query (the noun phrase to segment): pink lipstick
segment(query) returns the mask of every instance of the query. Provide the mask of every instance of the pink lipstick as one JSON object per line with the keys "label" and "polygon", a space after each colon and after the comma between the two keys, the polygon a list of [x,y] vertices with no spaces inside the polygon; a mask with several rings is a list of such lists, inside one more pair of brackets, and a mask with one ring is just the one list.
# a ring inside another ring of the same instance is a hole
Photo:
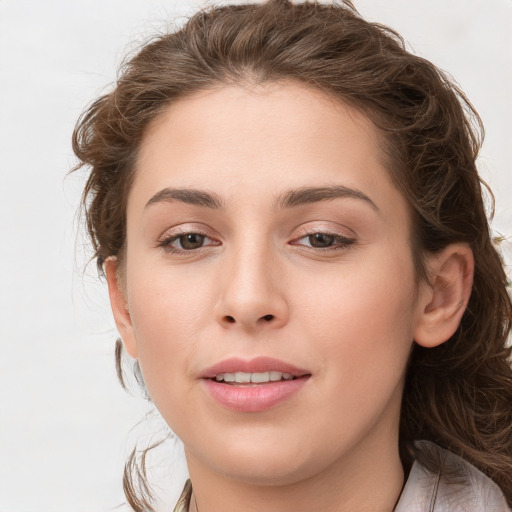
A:
{"label": "pink lipstick", "polygon": [[274,358],[264,357],[259,357],[249,361],[238,358],[231,358],[223,361],[205,370],[201,375],[207,391],[212,398],[221,405],[232,410],[242,412],[259,412],[267,410],[289,399],[301,389],[311,376],[310,372]]}

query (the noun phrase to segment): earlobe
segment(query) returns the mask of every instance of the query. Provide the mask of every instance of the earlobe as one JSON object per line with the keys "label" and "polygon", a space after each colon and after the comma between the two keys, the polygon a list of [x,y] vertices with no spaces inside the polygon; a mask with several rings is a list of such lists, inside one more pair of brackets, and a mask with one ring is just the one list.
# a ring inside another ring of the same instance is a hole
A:
{"label": "earlobe", "polygon": [[115,322],[127,353],[133,358],[137,358],[138,352],[131,319],[123,287],[118,274],[118,262],[116,257],[108,257],[104,264],[104,271],[106,276],[111,306]]}
{"label": "earlobe", "polygon": [[419,302],[419,315],[415,327],[414,340],[420,345],[428,348],[437,346],[448,340],[457,330],[470,297],[473,282],[474,264],[474,259],[472,251],[468,245],[462,244],[452,244],[430,258],[428,263],[430,282],[423,284]]}

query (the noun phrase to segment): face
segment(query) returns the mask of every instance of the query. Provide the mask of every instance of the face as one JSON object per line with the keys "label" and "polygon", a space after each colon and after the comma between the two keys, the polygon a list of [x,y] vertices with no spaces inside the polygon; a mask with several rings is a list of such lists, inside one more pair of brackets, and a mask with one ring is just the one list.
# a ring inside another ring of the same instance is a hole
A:
{"label": "face", "polygon": [[205,91],[174,103],[148,130],[141,147],[127,209],[127,242],[123,292],[127,314],[116,313],[127,351],[139,360],[145,382],[153,401],[175,433],[184,441],[188,462],[215,473],[253,482],[291,482],[323,472],[326,468],[374,457],[379,447],[396,444],[400,403],[405,370],[417,324],[419,305],[409,240],[410,222],[406,201],[393,185],[384,166],[378,131],[363,114],[314,90],[289,81],[251,89],[234,86]]}

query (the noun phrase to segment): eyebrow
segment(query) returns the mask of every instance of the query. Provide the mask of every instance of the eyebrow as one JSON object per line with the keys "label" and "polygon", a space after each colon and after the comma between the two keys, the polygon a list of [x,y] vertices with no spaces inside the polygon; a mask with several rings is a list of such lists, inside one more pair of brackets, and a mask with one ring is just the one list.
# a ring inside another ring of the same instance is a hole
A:
{"label": "eyebrow", "polygon": [[177,201],[193,205],[214,209],[219,209],[223,207],[223,201],[219,196],[213,193],[205,191],[192,189],[185,189],[165,188],[154,195],[146,204],[145,208],[153,204],[161,202],[170,202]]}
{"label": "eyebrow", "polygon": [[339,185],[331,185],[333,186],[313,187],[308,187],[287,191],[277,199],[276,206],[283,208],[291,208],[303,205],[343,198],[353,198],[367,202],[375,211],[379,212],[377,205],[365,194],[358,190]]}
{"label": "eyebrow", "polygon": [[[358,190],[339,185],[331,185],[333,186],[313,187],[307,187],[290,190],[279,196],[275,202],[274,207],[286,209],[314,203],[342,198],[353,198],[367,202],[374,210],[379,211],[377,205],[365,194]],[[146,204],[145,208],[157,203],[178,201],[187,204],[214,209],[223,209],[224,203],[221,197],[214,193],[202,190],[192,189],[187,189],[165,188],[154,195]]]}

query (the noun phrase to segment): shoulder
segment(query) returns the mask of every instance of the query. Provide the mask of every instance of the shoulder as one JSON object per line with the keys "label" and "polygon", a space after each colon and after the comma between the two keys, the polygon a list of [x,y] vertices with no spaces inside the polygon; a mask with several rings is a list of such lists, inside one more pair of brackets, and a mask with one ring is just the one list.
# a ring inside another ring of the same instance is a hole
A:
{"label": "shoulder", "polygon": [[472,465],[460,457],[428,441],[417,441],[417,446],[426,451],[438,461],[439,470],[435,472],[430,471],[417,462],[414,463],[408,479],[396,508],[394,512],[511,512],[507,505],[504,495],[495,483]]}

